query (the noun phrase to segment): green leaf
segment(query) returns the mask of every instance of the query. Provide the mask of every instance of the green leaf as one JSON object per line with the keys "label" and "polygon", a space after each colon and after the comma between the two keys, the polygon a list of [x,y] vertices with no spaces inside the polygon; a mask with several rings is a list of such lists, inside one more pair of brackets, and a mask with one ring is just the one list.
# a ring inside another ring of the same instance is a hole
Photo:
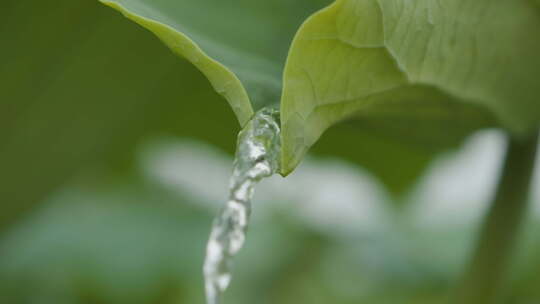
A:
{"label": "green leaf", "polygon": [[[524,136],[537,127],[540,120],[540,13],[536,3],[529,0],[511,1],[468,1],[338,0],[334,4],[310,17],[303,25],[297,34],[291,48],[284,74],[284,91],[281,103],[283,135],[282,173],[286,174],[293,170],[306,152],[330,126],[346,119],[354,119],[363,131],[395,141],[423,147],[434,152],[456,145],[463,137],[480,128],[495,126],[505,128],[517,136]],[[386,159],[382,157],[378,162],[407,162],[407,159]],[[362,142],[362,136],[348,138],[349,142]]]}
{"label": "green leaf", "polygon": [[[404,191],[436,153],[458,145],[470,132],[487,127],[503,127],[518,136],[528,133],[538,125],[540,108],[537,104],[540,63],[536,56],[540,51],[539,31],[540,21],[537,2],[528,0],[512,1],[414,1],[340,0],[309,18],[297,33],[284,67],[285,56],[292,36],[304,18],[323,5],[325,1],[293,1],[277,0],[260,2],[237,0],[233,4],[215,0],[184,2],[168,0],[101,0],[154,33],[177,54],[186,58],[204,73],[216,90],[226,98],[242,124],[251,116],[253,110],[279,101],[281,83],[280,74],[284,69],[283,90],[281,101],[283,135],[282,174],[286,175],[294,169],[308,150],[328,128],[347,119],[354,120],[354,132],[341,132],[349,137],[330,140],[333,150],[326,144],[314,150],[344,155],[368,168],[393,190]],[[370,145],[364,149],[348,149],[350,141]],[[406,168],[396,175],[396,168]]]}
{"label": "green leaf", "polygon": [[303,20],[311,13],[329,2],[324,0],[299,0],[295,1],[283,0],[262,1],[242,0],[229,1],[215,0],[182,1],[174,0],[100,0],[105,4],[117,9],[127,17],[154,33],[177,54],[185,58],[197,67],[209,80],[217,92],[224,96],[231,106],[242,126],[250,118],[253,112],[265,105],[278,104],[281,90],[281,76],[288,48],[295,33]]}

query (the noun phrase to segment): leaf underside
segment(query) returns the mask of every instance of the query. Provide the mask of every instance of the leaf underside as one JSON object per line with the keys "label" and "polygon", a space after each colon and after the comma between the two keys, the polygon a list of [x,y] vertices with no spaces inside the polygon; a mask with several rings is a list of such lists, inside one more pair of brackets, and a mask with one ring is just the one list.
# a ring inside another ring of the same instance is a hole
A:
{"label": "leaf underside", "polygon": [[280,0],[262,1],[240,0],[229,1],[215,0],[182,1],[172,0],[100,0],[105,4],[116,9],[132,20],[154,33],[177,54],[194,64],[209,80],[215,90],[227,100],[242,126],[250,118],[254,111],[266,106],[278,106],[281,89],[281,75],[289,46],[296,31],[304,19],[313,12],[327,4],[328,0],[304,0],[296,1]]}
{"label": "leaf underside", "polygon": [[[340,0],[304,19],[329,1],[261,1],[237,0],[233,3],[214,0],[192,2],[167,0],[101,0],[154,33],[177,54],[192,62],[209,80],[217,92],[226,98],[243,126],[254,111],[264,106],[279,106],[281,110],[282,130],[282,175],[288,175],[328,128],[342,121],[351,120],[358,133],[340,140],[346,142],[338,149],[367,144],[379,158],[371,157],[367,166],[389,186],[409,184],[435,153],[456,146],[468,135],[481,128],[500,127],[517,136],[525,136],[538,126],[540,119],[540,58],[540,12],[537,1],[476,0],[421,0],[415,1],[393,0]],[[415,158],[406,182],[393,182],[388,168],[396,167]],[[388,151],[389,147],[400,147],[404,152]],[[367,164],[363,154],[358,156],[359,163]],[[379,162],[385,166],[372,165]]]}
{"label": "leaf underside", "polygon": [[[492,126],[503,127],[517,136],[524,136],[537,127],[540,120],[540,15],[536,6],[529,0],[515,1],[468,1],[338,0],[334,4],[310,17],[298,32],[292,45],[284,75],[284,92],[281,105],[283,133],[283,174],[292,171],[306,152],[319,138],[326,129],[344,119],[354,119],[363,128],[396,140],[427,146],[436,151],[455,145],[465,136],[478,129]],[[350,138],[356,142],[361,139]]]}

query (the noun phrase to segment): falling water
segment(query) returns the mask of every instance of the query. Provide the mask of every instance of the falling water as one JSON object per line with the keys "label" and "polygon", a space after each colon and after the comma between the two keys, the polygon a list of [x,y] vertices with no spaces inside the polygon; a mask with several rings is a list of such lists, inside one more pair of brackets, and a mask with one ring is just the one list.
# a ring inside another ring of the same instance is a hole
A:
{"label": "falling water", "polygon": [[251,202],[255,184],[262,179],[275,173],[279,170],[280,130],[278,120],[280,114],[277,110],[265,108],[256,113],[252,119],[239,134],[237,144],[237,149],[233,166],[233,172],[230,182],[230,194],[227,202],[214,221],[206,251],[206,258],[204,264],[205,289],[208,304],[218,304],[222,293],[228,287],[231,277],[232,259],[242,247],[244,243],[251,210]]}

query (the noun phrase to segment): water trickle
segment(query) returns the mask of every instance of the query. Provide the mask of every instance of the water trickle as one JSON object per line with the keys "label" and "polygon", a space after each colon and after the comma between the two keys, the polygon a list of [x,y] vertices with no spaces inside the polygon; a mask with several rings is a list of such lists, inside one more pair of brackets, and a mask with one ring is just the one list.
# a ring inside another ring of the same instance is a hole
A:
{"label": "water trickle", "polygon": [[227,202],[214,221],[207,246],[205,260],[203,269],[205,281],[207,304],[218,304],[221,296],[230,283],[231,277],[232,259],[243,246],[245,239],[251,211],[251,202],[255,184],[264,178],[270,176],[278,171],[279,167],[280,138],[279,117],[279,112],[273,109],[265,108],[256,113],[239,134],[237,144],[237,149],[233,166],[233,172],[230,182],[230,194]]}

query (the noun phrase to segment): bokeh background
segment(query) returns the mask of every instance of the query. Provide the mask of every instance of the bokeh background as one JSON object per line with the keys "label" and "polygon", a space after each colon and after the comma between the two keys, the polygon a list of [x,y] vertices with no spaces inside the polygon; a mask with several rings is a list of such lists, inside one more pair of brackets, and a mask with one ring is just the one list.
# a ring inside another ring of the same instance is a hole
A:
{"label": "bokeh background", "polygon": [[[214,92],[202,75],[188,63],[176,57],[152,35],[94,0],[1,0],[0,5],[0,303],[101,304],[203,303],[202,259],[212,219],[226,197],[238,124],[226,102]],[[471,136],[459,150],[446,152],[430,162],[430,152],[389,145],[385,156],[369,148],[381,140],[375,137],[361,143],[351,140],[359,130],[345,123],[326,134],[303,164],[289,178],[274,177],[262,183],[255,194],[254,216],[246,247],[236,259],[235,276],[224,303],[334,303],[338,304],[367,303],[444,303],[464,266],[496,182],[504,146],[503,135],[492,129]],[[506,303],[540,304],[540,173],[537,167],[530,210],[513,265]],[[390,157],[388,164],[369,160],[381,156]],[[426,172],[421,179],[414,181],[421,169]],[[374,165],[379,175],[372,175]]]}

